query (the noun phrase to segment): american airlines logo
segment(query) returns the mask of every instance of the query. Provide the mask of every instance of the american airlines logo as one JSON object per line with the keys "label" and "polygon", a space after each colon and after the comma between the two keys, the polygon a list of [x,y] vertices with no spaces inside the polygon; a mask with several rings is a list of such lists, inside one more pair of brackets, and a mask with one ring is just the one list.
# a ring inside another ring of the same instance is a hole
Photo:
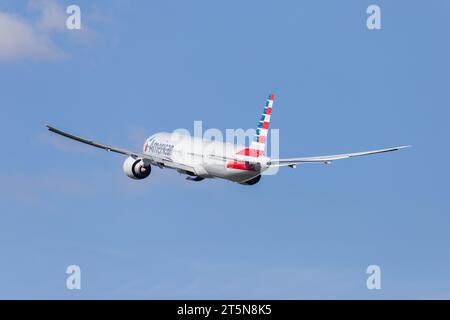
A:
{"label": "american airlines logo", "polygon": [[152,153],[159,154],[169,157],[172,155],[172,150],[173,152],[174,145],[170,144],[160,143],[156,142],[154,138],[150,140],[150,144],[147,142],[144,148],[145,152],[151,151]]}

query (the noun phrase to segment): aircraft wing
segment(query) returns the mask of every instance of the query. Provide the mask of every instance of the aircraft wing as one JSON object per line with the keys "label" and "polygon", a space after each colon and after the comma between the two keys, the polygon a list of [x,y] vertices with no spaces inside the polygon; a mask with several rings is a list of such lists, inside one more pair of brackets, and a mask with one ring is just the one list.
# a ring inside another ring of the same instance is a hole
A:
{"label": "aircraft wing", "polygon": [[294,167],[298,164],[305,163],[324,163],[328,164],[335,160],[345,159],[353,157],[360,156],[396,151],[404,148],[411,147],[409,146],[400,146],[396,147],[388,148],[383,149],[368,151],[352,153],[333,155],[320,156],[306,157],[297,158],[277,159],[272,159],[269,164],[270,166],[275,167],[287,166]]}
{"label": "aircraft wing", "polygon": [[136,159],[138,158],[146,160],[155,165],[162,166],[166,166],[171,168],[180,169],[188,171],[196,172],[195,168],[177,163],[168,158],[163,158],[151,156],[150,155],[137,152],[135,152],[120,148],[104,144],[85,138],[72,134],[56,128],[49,125],[46,125],[49,131],[73,140],[108,151],[130,156]]}
{"label": "aircraft wing", "polygon": [[147,158],[151,161],[151,157],[143,154],[134,152],[124,149],[111,146],[96,142],[92,140],[88,139],[69,133],[56,128],[49,125],[46,125],[49,131],[60,135],[73,140],[93,146],[108,151],[115,152],[121,154],[130,156],[134,158]]}

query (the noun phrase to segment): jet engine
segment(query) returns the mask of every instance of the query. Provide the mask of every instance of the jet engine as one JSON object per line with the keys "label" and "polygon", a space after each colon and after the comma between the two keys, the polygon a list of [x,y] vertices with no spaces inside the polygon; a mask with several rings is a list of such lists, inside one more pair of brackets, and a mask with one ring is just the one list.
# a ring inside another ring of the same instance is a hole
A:
{"label": "jet engine", "polygon": [[239,183],[241,184],[246,185],[253,185],[259,182],[261,178],[261,175],[259,175],[251,179],[244,182]]}
{"label": "jet engine", "polygon": [[124,173],[130,178],[138,180],[146,178],[150,175],[151,171],[151,167],[149,164],[145,165],[144,161],[141,159],[135,159],[130,156],[124,161],[123,166]]}

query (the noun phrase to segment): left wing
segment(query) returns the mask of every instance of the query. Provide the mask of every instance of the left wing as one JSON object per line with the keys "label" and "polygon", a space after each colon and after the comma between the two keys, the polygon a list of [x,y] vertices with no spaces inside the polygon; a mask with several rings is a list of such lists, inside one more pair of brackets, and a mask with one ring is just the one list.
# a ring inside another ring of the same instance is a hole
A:
{"label": "left wing", "polygon": [[328,164],[335,160],[345,159],[353,157],[360,156],[375,154],[388,152],[395,151],[405,148],[410,147],[409,145],[407,146],[401,146],[383,149],[362,152],[350,153],[346,154],[330,155],[324,156],[304,157],[298,158],[276,159],[272,159],[268,164],[269,166],[276,167],[286,166],[295,167],[295,165],[303,163],[324,163]]}
{"label": "left wing", "polygon": [[70,133],[61,130],[56,128],[49,125],[46,125],[49,131],[60,135],[73,140],[93,146],[108,151],[116,152],[117,153],[130,156],[134,158],[151,158],[146,155],[139,153],[133,152],[125,149],[119,148],[104,144],[96,142],[92,140],[80,137]]}
{"label": "left wing", "polygon": [[108,151],[130,156],[135,159],[141,159],[155,165],[168,167],[193,172],[197,174],[196,168],[190,166],[175,162],[168,158],[156,157],[152,155],[135,152],[120,148],[96,142],[90,139],[84,138],[67,132],[56,128],[49,125],[46,125],[49,131],[73,140]]}

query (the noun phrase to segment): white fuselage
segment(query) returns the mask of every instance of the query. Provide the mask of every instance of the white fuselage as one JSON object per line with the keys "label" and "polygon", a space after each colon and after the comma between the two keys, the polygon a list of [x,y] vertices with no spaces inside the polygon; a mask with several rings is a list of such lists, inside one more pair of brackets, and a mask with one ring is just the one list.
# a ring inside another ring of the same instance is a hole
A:
{"label": "white fuselage", "polygon": [[220,178],[246,185],[253,185],[259,182],[264,171],[275,168],[266,173],[275,174],[279,167],[288,167],[295,168],[298,164],[307,163],[323,163],[328,164],[335,160],[345,159],[353,157],[390,152],[402,149],[409,146],[403,146],[359,152],[332,155],[278,159],[270,159],[264,155],[268,139],[268,133],[274,99],[274,94],[270,94],[264,105],[264,109],[258,122],[253,138],[247,148],[241,145],[214,140],[209,140],[182,134],[178,130],[172,133],[164,132],[156,133],[145,140],[142,153],[101,143],[75,135],[51,126],[47,125],[48,130],[65,137],[94,147],[128,156],[123,163],[123,170],[126,176],[132,179],[138,180],[147,178],[150,174],[153,166],[174,169],[183,174],[188,175],[187,179],[193,181],[200,181],[206,178]]}
{"label": "white fuselage", "polygon": [[205,140],[201,138],[175,133],[160,132],[149,137],[145,142],[143,148],[143,153],[160,160],[154,162],[153,164],[162,167],[174,168],[183,173],[201,178],[220,178],[230,180],[236,182],[245,182],[258,176],[266,169],[269,158],[261,155],[259,157],[247,156],[238,153],[246,148],[239,145],[217,141]]}

